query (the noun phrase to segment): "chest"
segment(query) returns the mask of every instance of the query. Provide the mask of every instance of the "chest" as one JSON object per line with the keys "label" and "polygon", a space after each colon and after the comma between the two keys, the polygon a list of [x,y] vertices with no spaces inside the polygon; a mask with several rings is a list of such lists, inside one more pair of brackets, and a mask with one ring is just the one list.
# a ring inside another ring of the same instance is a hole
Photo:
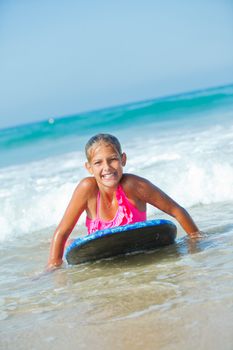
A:
{"label": "chest", "polygon": [[[97,216],[104,221],[110,221],[114,219],[119,209],[119,204],[116,197],[114,201],[110,203],[106,201],[102,200],[97,201],[97,199],[96,198],[88,202],[88,207],[86,211],[89,218],[93,220],[97,218]],[[128,210],[132,211],[132,208],[134,212],[134,208],[139,211],[142,212],[146,211],[146,204],[139,201],[134,200],[130,199],[127,199],[127,202],[122,205],[121,203],[120,205],[122,206],[126,206]]]}

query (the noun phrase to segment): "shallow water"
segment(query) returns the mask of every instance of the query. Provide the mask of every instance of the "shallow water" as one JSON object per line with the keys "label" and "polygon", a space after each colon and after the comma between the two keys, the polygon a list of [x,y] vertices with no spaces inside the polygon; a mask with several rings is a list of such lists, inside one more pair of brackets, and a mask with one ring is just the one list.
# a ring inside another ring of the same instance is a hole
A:
{"label": "shallow water", "polygon": [[[0,312],[1,328],[1,348],[6,349],[20,348],[51,349],[73,348],[84,349],[139,349],[143,346],[147,349],[220,349],[232,349],[233,339],[232,325],[233,321],[233,263],[232,259],[233,247],[233,223],[218,225],[218,221],[210,225],[207,214],[211,206],[192,208],[192,214],[199,216],[208,234],[205,238],[195,241],[183,235],[180,229],[175,244],[149,253],[136,254],[72,266],[64,265],[61,269],[49,274],[41,274],[48,251],[47,232],[35,232],[36,241],[33,237],[10,243],[13,254],[4,255],[4,245],[1,250],[1,276],[7,276],[1,286]],[[226,222],[231,209],[231,203],[225,203],[225,216]],[[222,204],[215,207],[215,212],[222,211]]]}

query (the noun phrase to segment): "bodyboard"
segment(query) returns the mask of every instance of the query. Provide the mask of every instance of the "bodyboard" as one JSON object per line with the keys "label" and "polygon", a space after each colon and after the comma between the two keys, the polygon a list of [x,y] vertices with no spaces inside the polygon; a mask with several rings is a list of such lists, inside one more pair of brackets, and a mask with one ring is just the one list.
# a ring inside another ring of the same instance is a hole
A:
{"label": "bodyboard", "polygon": [[65,256],[68,263],[72,265],[115,256],[129,253],[149,250],[168,245],[174,243],[177,233],[177,229],[175,224],[168,220],[148,220],[146,221],[140,222],[97,231],[94,233],[74,240],[70,246],[66,249]]}

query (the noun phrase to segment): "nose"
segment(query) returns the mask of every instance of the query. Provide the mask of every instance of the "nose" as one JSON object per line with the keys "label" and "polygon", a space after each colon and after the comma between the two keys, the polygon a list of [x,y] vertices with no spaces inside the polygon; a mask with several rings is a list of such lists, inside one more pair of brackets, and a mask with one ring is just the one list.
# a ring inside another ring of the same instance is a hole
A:
{"label": "nose", "polygon": [[103,167],[105,171],[110,169],[110,162],[108,160],[104,160],[103,165]]}

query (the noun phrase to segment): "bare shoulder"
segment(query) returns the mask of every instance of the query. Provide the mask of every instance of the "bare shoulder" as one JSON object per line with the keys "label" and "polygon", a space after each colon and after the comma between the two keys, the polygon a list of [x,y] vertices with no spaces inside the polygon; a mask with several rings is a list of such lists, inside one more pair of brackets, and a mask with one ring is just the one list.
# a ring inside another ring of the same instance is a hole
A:
{"label": "bare shoulder", "polygon": [[159,188],[147,179],[137,176],[130,174],[126,174],[122,180],[122,185],[125,191],[129,197],[134,198],[134,200],[138,200],[152,205],[169,214],[174,213],[174,210],[178,208],[179,206],[175,201]]}
{"label": "bare shoulder", "polygon": [[95,178],[91,177],[86,177],[80,181],[76,187],[75,192],[78,193],[86,194],[86,197],[88,197],[92,195],[98,190],[97,184]]}
{"label": "bare shoulder", "polygon": [[127,194],[128,193],[133,193],[134,195],[142,200],[146,200],[146,198],[151,190],[153,190],[156,188],[150,181],[145,178],[132,174],[125,173],[123,177],[121,182],[123,187]]}
{"label": "bare shoulder", "polygon": [[78,186],[88,189],[96,188],[97,186],[97,185],[96,181],[94,177],[86,177],[84,178],[79,182]]}
{"label": "bare shoulder", "polygon": [[140,177],[140,176],[128,173],[125,173],[121,181],[123,186],[126,186],[130,188],[130,187],[134,188],[136,184],[137,185],[142,186],[148,186],[146,185],[150,184],[149,180],[145,179],[147,178]]}

